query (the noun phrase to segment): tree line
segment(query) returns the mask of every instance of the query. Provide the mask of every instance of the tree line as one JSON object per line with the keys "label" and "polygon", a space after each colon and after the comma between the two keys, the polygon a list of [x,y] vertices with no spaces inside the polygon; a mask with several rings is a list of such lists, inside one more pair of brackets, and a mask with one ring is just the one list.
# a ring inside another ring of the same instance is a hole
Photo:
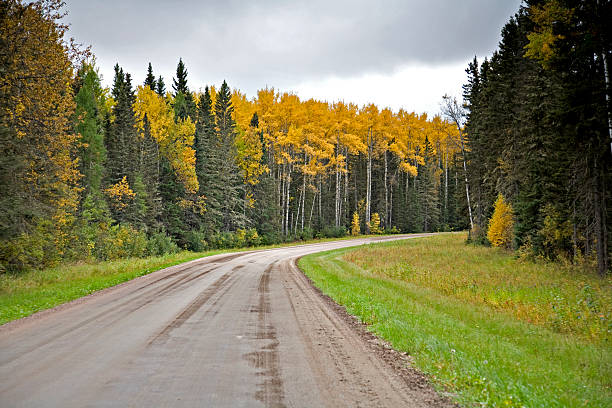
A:
{"label": "tree line", "polygon": [[302,100],[295,95],[265,88],[250,100],[238,90],[231,90],[227,83],[195,91],[188,86],[188,69],[180,59],[170,90],[149,62],[144,84],[133,84],[131,75],[116,64],[111,88],[103,87],[94,56],[63,38],[67,27],[61,23],[62,3],[56,0],[42,0],[31,3],[12,0],[0,4],[2,47],[0,62],[3,74],[0,86],[0,271],[45,267],[67,261],[154,255],[175,251],[276,243],[288,240],[352,233],[433,231],[467,228],[461,129],[442,117],[381,109],[372,104],[361,107],[349,103]]}
{"label": "tree line", "polygon": [[479,61],[475,58],[467,67],[468,81],[464,88],[465,111],[467,118],[464,129],[469,143],[468,170],[474,218],[473,241],[486,241],[487,222],[493,211],[493,204],[500,193],[512,206],[514,218],[512,238],[507,244],[527,254],[578,263],[594,264],[603,276],[610,268],[610,239],[612,231],[612,125],[610,113],[610,69],[612,5],[609,1],[552,0],[528,0],[503,28],[499,49],[489,58]]}

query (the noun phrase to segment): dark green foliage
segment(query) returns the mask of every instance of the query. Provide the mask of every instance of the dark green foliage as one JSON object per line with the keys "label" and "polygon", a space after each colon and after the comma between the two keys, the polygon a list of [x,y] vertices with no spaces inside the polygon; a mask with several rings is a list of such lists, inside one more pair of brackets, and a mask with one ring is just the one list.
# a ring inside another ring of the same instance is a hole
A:
{"label": "dark green foliage", "polygon": [[[484,230],[496,195],[500,192],[512,202],[515,213],[515,246],[551,258],[567,258],[597,257],[599,271],[603,274],[609,267],[610,214],[612,210],[610,193],[612,160],[607,125],[609,107],[606,103],[603,55],[609,55],[612,49],[609,31],[600,29],[607,25],[606,13],[593,2],[586,3],[568,0],[558,2],[561,6],[574,11],[571,24],[561,23],[553,26],[563,37],[556,42],[551,59],[545,64],[525,57],[525,47],[528,43],[527,35],[536,29],[530,17],[530,9],[523,8],[504,26],[499,50],[479,67],[476,59],[467,67],[469,81],[464,87],[469,115],[466,127],[471,148],[469,170],[474,196],[475,223]],[[528,1],[528,5],[544,5],[545,1]]]}
{"label": "dark green foliage", "polygon": [[176,76],[173,80],[173,88],[175,96],[174,105],[174,110],[177,118],[184,119],[188,117],[194,118],[196,106],[191,93],[187,85],[187,71],[181,58],[177,66]]}
{"label": "dark green foliage", "polygon": [[[147,75],[144,82],[144,86],[148,86],[151,90],[155,91],[157,89],[157,85],[155,77],[153,74],[153,71],[151,63],[149,62],[147,70]],[[163,87],[163,82],[162,85]]]}
{"label": "dark green foliage", "polygon": [[440,188],[439,183],[439,168],[435,157],[433,154],[433,148],[426,136],[425,143],[425,150],[424,154],[425,160],[425,165],[420,168],[417,178],[417,188],[419,204],[423,223],[422,231],[427,232],[435,231],[439,229],[440,218],[439,199]]}
{"label": "dark green foliage", "polygon": [[143,133],[139,139],[138,176],[143,184],[143,188],[141,194],[141,199],[144,200],[146,216],[142,219],[148,230],[153,231],[161,228],[161,198],[159,189],[160,183],[160,154],[158,145],[151,135],[150,126],[146,113],[144,119]]}
{"label": "dark green foliage", "polygon": [[241,171],[236,163],[235,124],[232,116],[233,110],[230,91],[226,82],[224,81],[217,95],[215,107],[216,142],[218,146],[219,167],[215,173],[217,183],[224,188],[220,191],[218,200],[221,214],[221,230],[229,231],[244,227],[246,223],[244,212],[243,193],[243,185]]}
{"label": "dark green foliage", "polygon": [[160,95],[161,97],[165,97],[166,92],[165,85],[164,80],[163,82],[163,77],[160,75],[157,80],[156,82],[156,86],[155,90],[159,96]]}
{"label": "dark green foliage", "polygon": [[348,232],[347,228],[343,226],[338,227],[332,226],[327,226],[322,229],[318,235],[319,236],[325,238],[339,238],[347,236]]}
{"label": "dark green foliage", "polygon": [[79,153],[80,161],[80,170],[83,175],[82,184],[87,187],[87,192],[100,191],[104,168],[104,162],[106,158],[106,149],[104,143],[104,118],[103,114],[104,100],[100,79],[93,65],[84,64],[76,75],[79,80],[79,88],[76,94],[75,131],[81,135],[81,148]]}
{"label": "dark green foliage", "polygon": [[221,200],[221,193],[223,186],[217,176],[219,170],[221,166],[221,158],[219,154],[219,141],[216,134],[215,127],[215,120],[212,109],[212,103],[209,88],[206,86],[204,94],[200,99],[197,112],[196,121],[196,131],[194,140],[196,156],[196,173],[199,185],[199,195],[204,196],[206,200],[206,211],[201,220],[201,227],[209,236],[220,230],[222,223]]}
{"label": "dark green foliage", "polygon": [[176,74],[176,78],[173,78],[173,86],[172,86],[175,96],[179,93],[185,94],[189,93],[189,89],[187,85],[187,71],[185,65],[180,57],[177,67]]}
{"label": "dark green foliage", "polygon": [[106,167],[108,184],[114,184],[120,181],[125,175],[130,182],[135,175],[138,153],[138,135],[135,126],[136,121],[133,106],[135,98],[132,88],[130,75],[125,73],[117,64],[115,67],[115,77],[112,92],[115,103],[113,110],[115,120],[111,123],[108,134],[105,135],[105,141],[107,152],[107,160]]}

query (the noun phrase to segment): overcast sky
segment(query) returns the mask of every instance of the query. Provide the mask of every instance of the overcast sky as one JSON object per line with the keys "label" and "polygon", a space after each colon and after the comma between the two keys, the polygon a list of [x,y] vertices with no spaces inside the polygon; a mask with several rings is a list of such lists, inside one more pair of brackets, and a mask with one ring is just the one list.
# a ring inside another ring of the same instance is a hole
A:
{"label": "overcast sky", "polygon": [[225,78],[231,88],[238,88],[250,97],[255,96],[257,90],[268,86],[283,91],[293,91],[301,97],[332,101],[341,100],[362,104],[373,102],[380,106],[419,112],[437,113],[442,95],[446,93],[460,97],[467,62],[476,55],[480,58],[491,54],[499,42],[501,27],[519,8],[520,0],[451,0],[345,1],[323,0],[297,1],[264,0],[260,1],[212,0],[188,1],[66,0],[67,22],[71,24],[69,35],[85,45],[91,45],[106,86],[111,84],[114,64],[118,63],[132,75],[136,84],[143,82],[148,62],[152,63],[155,75],[162,75],[169,90],[179,57],[187,64],[189,89],[198,90],[208,84],[220,84]]}

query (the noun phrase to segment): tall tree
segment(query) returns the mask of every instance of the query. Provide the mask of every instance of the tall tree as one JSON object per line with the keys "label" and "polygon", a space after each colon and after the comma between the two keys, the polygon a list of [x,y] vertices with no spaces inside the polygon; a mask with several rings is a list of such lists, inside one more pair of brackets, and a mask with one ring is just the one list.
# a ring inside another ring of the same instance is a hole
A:
{"label": "tall tree", "polygon": [[156,86],[155,90],[159,96],[163,97],[167,96],[165,95],[166,93],[165,84],[163,80],[163,77],[160,75],[157,80],[156,82]]}
{"label": "tall tree", "polygon": [[243,200],[241,199],[243,188],[241,172],[236,160],[237,155],[235,141],[235,124],[232,115],[233,109],[230,90],[226,82],[224,81],[217,95],[215,106],[215,118],[216,134],[219,145],[219,152],[221,161],[218,173],[218,179],[223,188],[220,197],[220,203],[222,215],[222,230],[229,231],[245,226],[245,219],[242,207]]}
{"label": "tall tree", "polygon": [[151,63],[150,62],[148,63],[147,74],[144,83],[144,85],[149,87],[151,90],[155,91],[157,86],[155,76],[153,75],[153,71]]}
{"label": "tall tree", "polygon": [[219,150],[220,145],[215,128],[215,119],[209,87],[207,86],[204,93],[200,98],[197,110],[195,140],[194,145],[196,157],[196,173],[199,184],[199,194],[204,197],[206,205],[206,211],[202,219],[202,228],[204,233],[210,237],[220,230],[223,216],[221,207],[222,193],[224,187],[218,177],[218,172],[222,165]]}
{"label": "tall tree", "polygon": [[190,91],[187,84],[187,70],[181,58],[179,60],[176,71],[176,78],[173,79],[174,101],[174,108],[177,118],[184,119],[188,117],[195,118],[195,103],[193,99],[193,96]]}
{"label": "tall tree", "polygon": [[0,53],[0,68],[2,78],[0,82],[0,270],[28,267],[38,267],[55,262],[65,256],[66,247],[69,242],[80,190],[77,184],[80,177],[76,155],[78,135],[70,131],[75,106],[71,84],[73,78],[71,54],[80,57],[84,56],[65,42],[64,35],[68,27],[61,23],[61,2],[52,0],[28,2],[10,0],[0,3],[0,42],[2,49]]}

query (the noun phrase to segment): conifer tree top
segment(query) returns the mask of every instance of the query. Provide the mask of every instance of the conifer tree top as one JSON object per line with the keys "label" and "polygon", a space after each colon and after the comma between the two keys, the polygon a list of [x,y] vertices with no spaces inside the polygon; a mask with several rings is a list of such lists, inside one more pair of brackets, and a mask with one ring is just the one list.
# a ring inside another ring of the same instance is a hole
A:
{"label": "conifer tree top", "polygon": [[180,92],[184,94],[189,94],[189,89],[187,85],[187,71],[181,57],[177,66],[176,74],[176,78],[173,79],[173,89],[176,95]]}
{"label": "conifer tree top", "polygon": [[153,74],[152,64],[149,62],[147,71],[147,75],[145,79],[144,84],[145,86],[149,86],[151,90],[155,91],[156,89],[156,82],[155,77]]}
{"label": "conifer tree top", "polygon": [[164,81],[162,76],[160,75],[157,80],[156,83],[156,90],[157,94],[163,97],[165,96],[166,90]]}

